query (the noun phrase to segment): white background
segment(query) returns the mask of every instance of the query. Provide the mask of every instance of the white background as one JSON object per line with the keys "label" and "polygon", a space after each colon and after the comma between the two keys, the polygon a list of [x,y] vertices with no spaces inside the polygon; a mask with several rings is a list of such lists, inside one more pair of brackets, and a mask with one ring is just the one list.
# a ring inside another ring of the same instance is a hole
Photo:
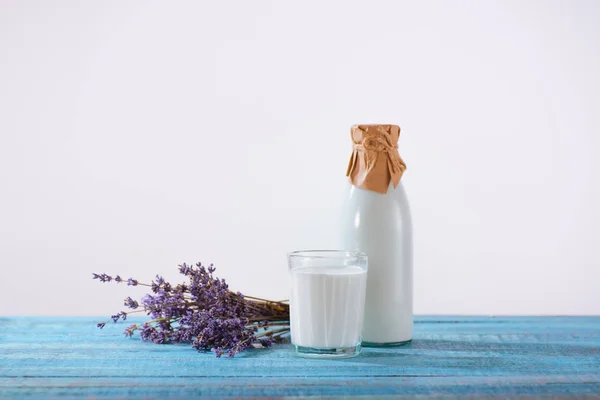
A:
{"label": "white background", "polygon": [[91,272],[105,272],[148,281],[158,272],[178,281],[177,264],[187,261],[215,262],[219,276],[226,278],[235,290],[276,299],[287,297],[286,251],[336,246],[336,219],[346,179],[344,175],[350,153],[349,126],[355,123],[396,123],[401,125],[400,152],[409,167],[403,179],[411,202],[415,229],[415,313],[422,314],[600,314],[600,159],[600,1],[214,1],[0,1],[0,315],[108,315],[121,309],[125,295],[142,296],[143,290],[92,282]]}

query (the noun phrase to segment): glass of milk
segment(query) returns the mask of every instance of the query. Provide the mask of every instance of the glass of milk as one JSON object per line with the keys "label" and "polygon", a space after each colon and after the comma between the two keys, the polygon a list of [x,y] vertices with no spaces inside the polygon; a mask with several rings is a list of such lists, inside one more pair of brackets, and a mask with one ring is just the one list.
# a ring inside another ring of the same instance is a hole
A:
{"label": "glass of milk", "polygon": [[357,356],[361,349],[361,333],[363,325],[368,262],[366,253],[357,251],[339,251],[335,250],[323,251],[298,251],[287,254],[291,276],[291,293],[290,300],[291,334],[292,342],[299,356],[315,358],[336,358]]}

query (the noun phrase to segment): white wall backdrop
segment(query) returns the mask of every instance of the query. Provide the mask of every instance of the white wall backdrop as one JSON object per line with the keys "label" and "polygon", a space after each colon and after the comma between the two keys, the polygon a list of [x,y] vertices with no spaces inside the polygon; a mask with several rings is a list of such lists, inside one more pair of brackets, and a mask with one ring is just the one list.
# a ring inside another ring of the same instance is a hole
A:
{"label": "white wall backdrop", "polygon": [[144,290],[103,284],[91,280],[92,271],[150,280],[157,272],[177,281],[177,263],[199,261],[216,263],[218,274],[244,293],[279,298],[287,297],[286,251],[337,246],[335,220],[346,180],[344,174],[350,152],[349,125],[356,123],[398,123],[402,128],[399,151],[409,166],[403,180],[411,200],[415,229],[415,313],[426,314],[599,314],[600,306],[600,2],[594,1],[155,1],[0,1],[0,315],[108,315],[121,309],[125,295],[142,296]]}

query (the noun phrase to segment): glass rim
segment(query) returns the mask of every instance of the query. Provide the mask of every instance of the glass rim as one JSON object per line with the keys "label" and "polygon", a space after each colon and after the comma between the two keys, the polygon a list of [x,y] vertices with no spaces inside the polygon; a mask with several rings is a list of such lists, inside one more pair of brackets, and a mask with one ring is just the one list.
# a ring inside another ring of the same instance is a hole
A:
{"label": "glass rim", "polygon": [[357,259],[355,258],[367,260],[368,256],[365,252],[348,250],[298,250],[287,253],[288,258],[327,258],[348,259],[352,258]]}

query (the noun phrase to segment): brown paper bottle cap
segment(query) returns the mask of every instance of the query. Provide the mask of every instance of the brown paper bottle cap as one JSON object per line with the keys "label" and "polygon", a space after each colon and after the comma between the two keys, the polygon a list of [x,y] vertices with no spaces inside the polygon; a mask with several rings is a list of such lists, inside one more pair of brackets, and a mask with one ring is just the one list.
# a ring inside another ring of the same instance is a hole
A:
{"label": "brown paper bottle cap", "polygon": [[383,194],[387,193],[390,182],[396,188],[407,166],[399,155],[397,142],[400,134],[400,127],[396,125],[382,124],[372,124],[370,125],[355,125],[351,127],[351,136],[353,143],[353,150],[346,174],[353,185],[363,189],[370,190]]}

